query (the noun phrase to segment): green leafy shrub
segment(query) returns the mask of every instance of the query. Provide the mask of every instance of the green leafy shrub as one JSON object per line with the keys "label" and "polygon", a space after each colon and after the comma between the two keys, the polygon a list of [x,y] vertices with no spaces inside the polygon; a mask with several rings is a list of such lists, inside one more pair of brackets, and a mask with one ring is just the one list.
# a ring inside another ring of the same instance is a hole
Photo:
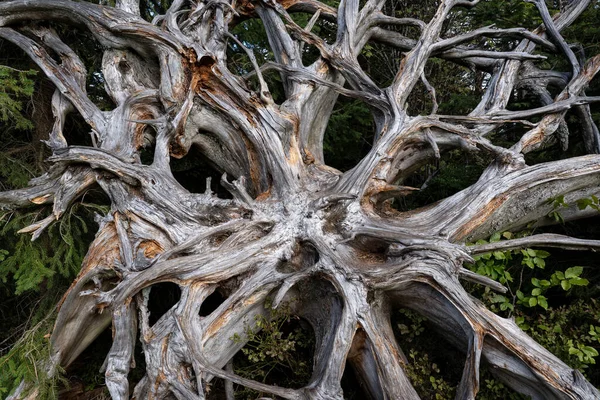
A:
{"label": "green leafy shrub", "polygon": [[[553,307],[548,303],[548,294],[552,292],[564,301],[575,287],[584,287],[589,285],[589,280],[583,277],[585,270],[583,266],[575,266],[564,269],[546,269],[546,260],[551,254],[543,250],[526,249],[509,251],[488,253],[475,257],[475,263],[467,266],[473,271],[491,278],[505,285],[510,290],[506,296],[492,292],[488,287],[484,289],[471,287],[472,291],[482,299],[493,312],[506,312],[507,316],[513,316],[517,324],[538,342],[569,365],[585,374],[590,365],[595,365],[599,347],[597,326],[600,322],[600,305],[596,299],[577,299],[570,304]],[[493,242],[526,234],[515,235],[506,232],[493,235],[488,242]],[[561,208],[563,199],[553,200]],[[488,241],[478,241],[479,245]]]}
{"label": "green leafy shrub", "polygon": [[[560,267],[559,263],[554,262],[550,253],[544,250],[527,248],[520,250],[496,251],[476,256],[474,264],[466,265],[472,271],[490,278],[506,286],[509,291],[504,295],[478,285],[465,285],[474,296],[479,298],[493,311],[505,316],[514,318],[516,323],[535,340],[570,366],[580,371],[593,383],[599,381],[600,373],[594,367],[598,359],[600,344],[600,302],[594,298],[576,298],[571,301],[574,288],[590,286],[589,280],[584,277],[586,270],[583,266]],[[409,310],[401,310],[393,318],[400,347],[408,354],[407,374],[422,399],[444,399],[453,398],[459,379],[446,375],[440,365],[441,360],[453,359],[457,356],[450,351],[451,344],[442,347],[437,339],[431,343],[431,336],[436,334],[425,318]],[[477,398],[486,400],[499,399],[524,399],[529,398],[514,392],[492,376],[483,363],[480,373],[480,389]],[[517,233],[506,232],[493,234],[488,240],[480,240],[476,244],[485,244],[527,236],[529,231]],[[590,199],[592,205],[596,200]]]}
{"label": "green leafy shrub", "polygon": [[0,358],[0,396],[4,398],[16,389],[23,380],[31,383],[30,391],[36,391],[35,399],[58,399],[58,386],[66,383],[62,376],[63,370],[57,370],[50,375],[44,365],[50,357],[50,346],[49,339],[55,316],[53,312],[28,329],[6,355]]}
{"label": "green leafy shrub", "polygon": [[[49,377],[45,366],[50,355],[49,335],[52,330],[56,304],[69,285],[79,272],[84,255],[93,236],[88,228],[92,221],[93,211],[106,212],[106,207],[91,204],[79,203],[74,206],[58,221],[49,226],[46,233],[35,242],[31,242],[30,235],[16,233],[21,229],[31,224],[43,216],[43,211],[30,212],[10,212],[0,215],[0,222],[4,223],[0,230],[0,308],[3,318],[0,323],[1,341],[5,347],[0,353],[0,398],[12,392],[23,379],[34,384],[38,391],[36,399],[53,399],[57,397],[57,388],[61,383],[60,371]],[[14,304],[19,304],[18,308],[10,307]],[[23,320],[29,321],[22,325]]]}
{"label": "green leafy shrub", "polygon": [[[266,315],[256,315],[253,326],[245,326],[244,339],[239,335],[235,335],[230,339],[238,344],[243,340],[248,341],[234,359],[233,367],[236,374],[246,378],[288,387],[300,387],[307,383],[312,373],[312,355],[314,348],[314,338],[310,331],[298,323],[299,319],[291,314],[289,304],[283,303],[276,309],[272,308],[269,301],[265,306],[268,311]],[[236,399],[254,399],[264,395],[248,389],[238,388],[236,392]]]}
{"label": "green leafy shrub", "polygon": [[32,95],[34,90],[34,82],[31,78],[36,75],[36,70],[20,70],[11,68],[7,66],[0,65],[0,121],[9,123],[16,128],[22,130],[32,129],[33,125],[31,121],[26,118],[23,113],[23,104],[22,100]]}
{"label": "green leafy shrub", "polygon": [[439,376],[440,370],[437,364],[430,361],[428,354],[419,352],[411,349],[408,356],[409,360],[406,370],[407,375],[411,381],[412,385],[422,398],[429,399],[441,400],[454,398],[456,390],[456,386],[452,385]]}
{"label": "green leafy shrub", "polygon": [[[481,275],[486,276],[501,283],[507,287],[509,291],[507,295],[503,295],[493,292],[488,288],[480,288],[472,287],[473,292],[481,296],[489,305],[491,310],[495,312],[508,311],[508,317],[515,313],[515,304],[526,308],[539,307],[548,310],[549,306],[546,294],[551,289],[560,287],[564,291],[568,291],[574,286],[587,286],[590,281],[580,276],[585,269],[580,266],[571,267],[563,271],[558,270],[552,271],[546,270],[546,260],[551,254],[544,250],[527,248],[520,250],[497,251],[480,255],[474,257],[476,263],[467,265],[469,269]],[[510,232],[493,234],[489,241],[479,240],[475,244],[484,244],[497,242],[503,239],[526,236],[529,232],[523,232],[516,235]]]}
{"label": "green leafy shrub", "polygon": [[457,357],[457,352],[449,346],[440,346],[440,340],[444,341],[433,329],[429,324],[426,318],[415,312],[405,309],[400,309],[393,316],[395,334],[400,346],[405,352],[408,363],[405,368],[407,375],[416,391],[422,399],[430,399],[437,400],[454,398],[456,392],[457,384],[460,379],[461,366],[458,365],[461,357]]}
{"label": "green leafy shrub", "polygon": [[520,394],[513,391],[502,383],[494,378],[490,371],[484,365],[480,371],[480,390],[477,395],[477,400],[495,400],[499,399],[506,400],[521,400],[530,399],[530,397],[525,395]]}
{"label": "green leafy shrub", "polygon": [[593,382],[598,380],[598,370],[590,367],[596,364],[600,342],[600,329],[597,325],[600,321],[600,302],[596,299],[579,299],[570,304],[555,308],[549,308],[546,313],[532,314],[523,313],[516,318],[518,325],[534,339],[570,366],[580,371]]}
{"label": "green leafy shrub", "polygon": [[[407,352],[408,363],[405,370],[413,386],[421,398],[425,400],[442,400],[454,398],[462,372],[462,363],[464,357],[439,335],[428,322],[427,319],[410,310],[402,309],[392,318],[396,321],[395,330],[400,347]],[[528,399],[528,397],[514,392],[503,384],[495,379],[483,363],[480,369],[480,390],[477,396],[477,400],[495,400],[499,399],[514,400]]]}
{"label": "green leafy shrub", "polygon": [[3,184],[0,184],[0,190],[9,190],[15,188],[25,187],[30,179],[34,176],[29,166],[21,160],[8,156],[0,151],[0,180]]}
{"label": "green leafy shrub", "polygon": [[593,209],[593,210],[600,211],[600,205],[598,197],[597,197],[593,195],[591,196],[592,197],[579,199],[576,203],[579,209],[583,210],[589,207]]}
{"label": "green leafy shrub", "polygon": [[91,234],[88,229],[93,211],[107,212],[107,208],[95,204],[77,203],[58,221],[49,226],[45,235],[41,236],[36,242],[32,242],[29,235],[17,234],[19,230],[33,223],[42,217],[41,211],[29,212],[14,212],[4,214],[0,221],[5,221],[4,226],[0,229],[3,257],[0,261],[0,279],[5,285],[11,280],[14,285],[16,296],[28,291],[38,291],[52,288],[60,281],[71,281],[77,274],[91,238]]}

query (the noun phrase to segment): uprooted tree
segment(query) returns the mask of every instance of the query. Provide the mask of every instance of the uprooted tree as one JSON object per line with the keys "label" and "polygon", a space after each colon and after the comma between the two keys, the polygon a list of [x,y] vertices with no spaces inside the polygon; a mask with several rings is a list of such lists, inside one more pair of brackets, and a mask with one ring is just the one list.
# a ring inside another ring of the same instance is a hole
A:
{"label": "uprooted tree", "polygon": [[[105,365],[106,382],[113,398],[204,398],[206,384],[216,377],[287,399],[342,399],[340,380],[347,364],[353,368],[371,398],[418,399],[405,372],[406,358],[395,340],[389,317],[395,306],[411,309],[429,319],[444,336],[467,355],[456,399],[476,398],[482,359],[499,379],[514,389],[538,399],[599,398],[598,389],[522,332],[512,320],[497,316],[465,291],[461,279],[505,291],[505,286],[462,267],[478,253],[533,245],[587,250],[600,248],[600,242],[547,233],[492,244],[467,247],[464,243],[548,220],[549,200],[561,196],[568,202],[598,194],[600,179],[600,138],[588,104],[600,99],[586,96],[585,88],[600,68],[600,55],[581,62],[561,34],[589,5],[591,0],[575,0],[552,16],[543,0],[532,0],[544,24],[537,29],[481,27],[464,31],[443,28],[451,12],[476,6],[479,0],[442,0],[430,21],[384,14],[384,0],[342,0],[337,9],[316,0],[198,1],[177,0],[151,23],[141,18],[137,0],[117,0],[115,7],[59,0],[19,0],[0,3],[0,37],[22,48],[57,87],[51,103],[55,122],[47,144],[52,150],[50,170],[26,188],[0,193],[0,205],[7,210],[51,203],[52,214],[23,230],[37,238],[93,185],[99,186],[111,200],[111,213],[102,218],[79,275],[63,298],[51,339],[53,359],[43,367],[50,372],[69,365],[111,323],[114,340]],[[265,310],[265,302],[275,307],[283,301],[312,326],[316,341],[312,379],[300,390],[273,386],[238,376],[224,367],[245,343],[230,340]],[[431,206],[406,212],[397,211],[390,202],[415,190],[402,183],[414,172],[452,149],[490,154],[492,161],[475,184]],[[361,100],[372,110],[375,131],[372,149],[353,169],[343,173],[324,164],[323,135],[338,95]],[[433,56],[490,74],[479,105],[465,116],[438,114],[435,90],[425,78],[424,67]],[[111,111],[99,110],[86,93],[86,67],[48,22],[75,25],[89,31],[105,49],[101,67],[106,91],[117,106]],[[233,198],[218,198],[208,187],[204,194],[191,193],[174,180],[169,158],[185,156],[193,145],[222,173],[221,184]],[[381,89],[361,67],[356,57],[369,42],[383,43],[403,53],[392,84]],[[572,111],[578,116],[588,155],[528,166],[523,155],[568,139],[565,114]],[[261,20],[276,61],[259,65],[248,44],[229,32],[237,23],[254,17]],[[179,302],[150,327],[147,302],[152,285],[170,281],[182,288]],[[72,146],[62,134],[67,116],[77,111],[90,126],[93,146]],[[407,99],[418,83],[428,89],[433,107],[429,115],[408,115]],[[522,124],[526,131],[510,148],[493,144],[488,136],[506,124]],[[244,77],[231,71],[226,61],[228,44],[246,52],[253,68]],[[136,340],[142,343],[146,365],[145,377],[132,389],[128,380]],[[537,68],[538,48],[564,56],[571,69],[559,72]],[[517,89],[534,95],[542,106],[516,111],[506,109],[510,96]],[[280,73],[285,98],[278,105],[273,99],[265,71]],[[217,289],[227,297],[209,316],[198,315],[204,300]],[[477,46],[484,38],[512,37],[515,45],[507,51]],[[334,40],[325,40],[311,29],[321,19],[337,29]],[[560,212],[565,220],[584,217],[592,211],[569,207]],[[143,165],[139,154],[146,147],[153,147],[153,162]],[[299,26],[293,16],[297,11],[313,15],[306,26]],[[419,31],[417,40],[401,34],[397,26],[410,26]],[[303,62],[303,52],[309,47],[317,52],[316,61]],[[34,388],[24,381],[16,397]],[[560,89],[554,98],[549,86]]]}

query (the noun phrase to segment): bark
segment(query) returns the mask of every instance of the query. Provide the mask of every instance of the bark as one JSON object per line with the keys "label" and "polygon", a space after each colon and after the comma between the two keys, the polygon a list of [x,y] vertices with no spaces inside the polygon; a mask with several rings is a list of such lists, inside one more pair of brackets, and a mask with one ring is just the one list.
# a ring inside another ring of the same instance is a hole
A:
{"label": "bark", "polygon": [[[559,32],[570,25],[590,2],[574,1],[552,18],[543,1],[535,1],[545,25],[536,30],[481,28],[451,37],[442,37],[444,23],[455,8],[476,6],[478,1],[442,0],[430,21],[384,15],[384,0],[342,0],[337,10],[315,0],[238,2],[174,1],[169,10],[151,23],[142,20],[136,0],[121,0],[113,7],[61,0],[17,0],[0,3],[0,37],[21,47],[57,87],[51,103],[54,120],[47,143],[52,151],[50,170],[23,189],[0,193],[0,206],[7,209],[52,204],[52,215],[23,230],[36,238],[92,185],[98,185],[111,199],[111,212],[104,217],[75,282],[64,296],[51,339],[53,356],[49,369],[68,366],[111,323],[114,340],[105,365],[106,382],[112,397],[204,399],[206,384],[216,377],[224,379],[231,398],[231,382],[287,399],[342,399],[341,377],[347,364],[353,368],[372,399],[418,399],[405,371],[407,362],[389,324],[394,307],[410,308],[428,318],[453,343],[465,352],[466,360],[456,399],[474,399],[478,392],[481,360],[491,365],[496,375],[511,388],[537,399],[588,399],[600,397],[600,392],[581,376],[528,337],[513,321],[496,316],[466,292],[458,278],[505,290],[500,284],[461,267],[474,254],[532,246],[559,247],[574,250],[598,250],[600,241],[545,234],[469,248],[464,243],[534,223],[543,224],[552,207],[547,200],[562,195],[568,203],[599,192],[600,174],[599,135],[587,105],[600,99],[586,95],[584,90],[600,69],[599,55],[580,66]],[[312,324],[316,341],[312,379],[304,388],[294,389],[268,385],[235,375],[230,360],[245,343],[230,341],[265,310],[265,302],[276,305],[288,300],[296,313]],[[467,117],[432,115],[408,115],[406,101],[421,79],[435,102],[436,91],[424,77],[425,64],[434,56],[492,73],[482,101]],[[494,160],[475,184],[429,207],[402,213],[391,209],[388,201],[414,191],[401,183],[409,175],[447,150],[488,152]],[[324,164],[322,139],[338,95],[362,99],[373,111],[376,132],[372,150],[352,169],[344,173]],[[100,110],[86,95],[84,62],[42,20],[70,24],[89,31],[105,48],[102,65],[106,91],[117,106],[111,111]],[[220,184],[231,194],[231,199],[218,198],[207,185],[206,193],[191,193],[174,180],[169,157],[184,157],[193,145],[223,174]],[[583,121],[588,155],[528,167],[522,155],[553,143],[571,107]],[[369,41],[383,42],[406,52],[389,87],[379,88],[360,66],[357,57]],[[248,44],[228,32],[244,18],[261,18],[276,62],[259,66]],[[182,289],[181,299],[151,327],[147,303],[153,284],[172,281]],[[90,126],[93,147],[70,146],[62,131],[70,112],[78,112]],[[492,144],[486,136],[509,121],[532,127],[513,147],[505,148]],[[572,68],[566,74],[536,70],[536,46],[565,55]],[[511,92],[524,87],[542,98],[542,107],[521,111],[506,110]],[[245,50],[254,70],[245,77],[236,76],[227,66],[227,44]],[[480,37],[512,37],[521,40],[511,51],[495,52],[467,44]],[[136,341],[140,340],[146,360],[145,377],[133,388],[128,381]],[[286,100],[276,105],[262,72],[272,68],[281,74]],[[224,302],[208,316],[199,316],[201,304],[216,290],[228,294]],[[310,31],[320,18],[338,27],[332,44]],[[321,56],[309,66],[302,61],[303,45],[315,46]],[[420,29],[419,40],[409,39],[390,27],[413,25]],[[298,26],[289,15],[300,10],[314,15],[307,27]],[[149,166],[140,163],[140,152],[151,141],[155,154]],[[547,90],[549,82],[559,82],[562,92],[553,99]],[[255,91],[247,82],[251,75],[259,81]]]}

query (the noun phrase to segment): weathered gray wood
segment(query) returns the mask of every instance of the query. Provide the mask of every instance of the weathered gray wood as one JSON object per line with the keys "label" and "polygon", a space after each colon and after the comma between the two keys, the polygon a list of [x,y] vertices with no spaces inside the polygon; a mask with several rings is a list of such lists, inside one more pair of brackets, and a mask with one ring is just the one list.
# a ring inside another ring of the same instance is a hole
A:
{"label": "weathered gray wood", "polygon": [[[550,199],[561,195],[570,203],[600,191],[600,155],[590,155],[527,167],[523,155],[552,143],[572,107],[584,121],[587,151],[598,152],[598,130],[590,116],[589,104],[599,100],[583,92],[600,68],[599,55],[580,67],[559,33],[584,11],[590,0],[574,1],[552,19],[542,0],[537,2],[546,30],[478,28],[452,37],[442,37],[443,25],[455,6],[476,6],[478,1],[442,0],[431,21],[384,15],[384,0],[342,0],[337,10],[314,0],[238,2],[174,1],[170,9],[150,23],[141,19],[137,0],[118,0],[115,7],[60,0],[17,0],[0,3],[0,36],[22,48],[57,87],[52,103],[55,123],[48,143],[53,152],[50,171],[23,189],[0,193],[2,210],[53,204],[53,215],[23,230],[36,238],[94,183],[107,193],[112,205],[83,263],[81,273],[63,299],[51,340],[54,358],[43,368],[67,367],[112,322],[115,338],[104,367],[111,397],[204,399],[206,385],[215,377],[226,379],[229,398],[233,383],[288,399],[342,399],[341,376],[349,364],[366,388],[366,396],[373,399],[418,399],[404,369],[408,361],[396,343],[389,319],[393,306],[410,307],[426,317],[467,356],[456,399],[474,399],[479,388],[479,365],[483,357],[508,386],[538,399],[592,399],[600,393],[569,367],[534,342],[511,321],[497,317],[469,296],[458,279],[468,280],[502,292],[506,287],[461,267],[473,254],[535,246],[598,250],[599,241],[544,234],[467,248],[464,244],[499,231],[549,223]],[[314,328],[316,344],[312,377],[305,387],[291,390],[239,377],[230,368],[232,356],[244,345],[244,329],[259,315],[268,315],[265,302],[277,307],[284,301]],[[424,164],[452,149],[487,152],[495,159],[475,184],[425,209],[402,213],[389,209],[388,200],[416,191],[401,182]],[[324,164],[323,137],[336,100],[339,95],[363,100],[372,109],[375,125],[373,149],[352,169],[342,173]],[[435,88],[425,78],[424,67],[432,56],[493,73],[480,103],[469,116],[438,116]],[[107,93],[117,108],[103,112],[86,97],[84,64],[54,31],[30,23],[49,21],[86,27],[105,48],[101,64]],[[193,145],[224,175],[220,184],[233,195],[231,201],[213,195],[208,182],[205,194],[190,193],[175,180],[169,165],[170,157],[184,157]],[[383,42],[406,52],[390,87],[380,88],[361,67],[357,58],[367,42]],[[261,18],[276,62],[260,66],[245,42],[228,31],[243,18]],[[151,327],[147,302],[154,284],[172,281],[182,289],[181,299]],[[227,43],[236,43],[249,57],[260,88],[257,93],[227,67]],[[93,147],[70,146],[62,131],[68,113],[77,110],[91,127]],[[512,149],[493,145],[485,136],[509,121],[531,128]],[[536,45],[564,54],[572,64],[571,72],[541,71],[534,66]],[[423,81],[435,105],[430,116],[408,115],[406,102],[417,82]],[[542,107],[521,111],[506,110],[513,89],[523,87],[542,99]],[[516,37],[522,41],[510,51],[496,52],[466,44],[479,37]],[[145,377],[132,389],[127,381],[137,336],[146,360]],[[268,68],[280,72],[286,97],[281,105],[274,104],[264,73]],[[218,288],[228,298],[211,314],[202,318],[198,313],[205,299]],[[310,30],[320,18],[338,26],[335,42],[329,43]],[[419,40],[408,38],[387,27],[407,25],[419,27]],[[315,47],[321,55],[309,66],[302,62],[304,43]],[[314,14],[307,26],[298,26],[290,14],[297,11]],[[155,146],[152,164],[142,165],[139,154],[146,146]],[[591,214],[571,207],[562,213],[565,220]],[[563,91],[553,99],[547,89],[551,83]],[[24,382],[13,397],[23,396],[32,383]],[[527,119],[534,116],[543,118],[536,125]],[[236,333],[243,339],[237,343],[229,340]]]}

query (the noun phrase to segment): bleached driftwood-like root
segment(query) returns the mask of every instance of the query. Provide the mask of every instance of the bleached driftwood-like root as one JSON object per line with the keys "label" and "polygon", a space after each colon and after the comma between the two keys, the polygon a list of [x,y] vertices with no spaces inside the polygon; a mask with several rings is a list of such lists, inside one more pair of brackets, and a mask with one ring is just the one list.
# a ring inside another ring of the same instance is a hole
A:
{"label": "bleached driftwood-like root", "polygon": [[[598,131],[588,107],[599,99],[584,92],[600,68],[598,55],[580,66],[561,34],[585,9],[591,0],[573,1],[559,14],[550,15],[543,1],[534,1],[545,25],[537,29],[480,27],[452,36],[443,31],[448,16],[458,7],[477,7],[478,1],[441,0],[430,21],[384,14],[385,1],[342,0],[337,10],[316,0],[236,2],[199,1],[189,4],[176,0],[165,13],[146,23],[135,0],[118,0],[115,7],[58,0],[17,0],[0,3],[0,37],[22,48],[57,87],[52,103],[55,122],[49,139],[51,169],[25,188],[0,193],[1,209],[52,205],[52,215],[23,230],[36,238],[93,185],[99,185],[112,204],[83,263],[80,274],[62,300],[51,339],[53,358],[46,368],[67,367],[112,323],[113,341],[104,366],[105,380],[112,397],[203,399],[215,378],[235,384],[287,399],[343,399],[341,381],[345,368],[352,368],[370,399],[419,399],[406,372],[407,359],[395,339],[390,319],[396,306],[416,310],[466,355],[456,399],[474,399],[478,392],[480,366],[485,362],[497,377],[517,391],[543,399],[588,399],[600,396],[597,389],[522,332],[513,321],[497,317],[465,291],[459,278],[505,292],[505,286],[461,267],[475,254],[534,246],[597,251],[600,241],[545,234],[470,247],[465,243],[532,223],[545,224],[553,206],[547,200],[561,196],[569,203],[598,194],[600,156],[594,154],[527,167],[524,154],[551,144],[566,125],[564,116],[573,109],[583,119],[587,152],[598,153]],[[245,329],[283,303],[313,327],[315,346],[312,376],[303,388],[283,388],[239,376],[231,366],[233,357],[246,343]],[[494,160],[475,184],[429,207],[403,213],[390,209],[389,200],[419,190],[402,184],[413,172],[452,149],[486,153]],[[374,115],[374,141],[372,150],[353,168],[343,173],[324,164],[323,137],[338,95],[365,101]],[[425,66],[433,56],[492,74],[479,105],[467,116],[438,115],[436,88],[426,79]],[[83,62],[56,34],[36,21],[73,24],[88,30],[105,48],[101,64],[106,91],[117,107],[103,112],[87,97]],[[175,180],[169,157],[185,157],[194,145],[223,177],[220,184],[233,198],[218,198],[207,183],[206,193],[191,193]],[[358,62],[360,51],[370,42],[385,43],[405,53],[389,87],[380,88]],[[244,18],[261,19],[276,62],[260,65],[247,42],[229,31]],[[177,302],[151,326],[149,303],[155,285],[169,281],[182,292]],[[93,147],[72,146],[62,132],[66,117],[76,110],[91,127]],[[423,82],[435,105],[429,116],[409,116],[406,102],[418,82]],[[531,128],[511,149],[495,145],[487,137],[506,123],[516,123]],[[534,53],[537,45],[568,59],[570,72],[541,71],[533,64],[544,57]],[[515,88],[524,88],[542,99],[540,107],[518,111],[506,110],[510,96]],[[241,78],[227,67],[227,44],[248,54],[254,71]],[[519,44],[503,52],[479,48],[469,43],[481,37],[520,39]],[[133,388],[129,378],[138,341],[146,358],[144,376]],[[283,102],[275,105],[265,70],[277,70],[283,83]],[[338,27],[335,40],[326,41],[312,29],[323,20]],[[225,300],[207,315],[200,315],[201,307],[216,290]],[[306,45],[314,46],[319,56],[308,66],[302,59]],[[419,40],[401,35],[397,26],[418,26]],[[291,16],[295,11],[313,14],[307,26],[299,26]],[[140,152],[151,144],[155,154],[149,166],[141,163]],[[562,212],[565,220],[591,214],[571,207]],[[244,78],[258,77],[260,91],[254,92]],[[562,91],[555,99],[548,92],[550,81]],[[31,383],[25,381],[15,396],[25,393]]]}

